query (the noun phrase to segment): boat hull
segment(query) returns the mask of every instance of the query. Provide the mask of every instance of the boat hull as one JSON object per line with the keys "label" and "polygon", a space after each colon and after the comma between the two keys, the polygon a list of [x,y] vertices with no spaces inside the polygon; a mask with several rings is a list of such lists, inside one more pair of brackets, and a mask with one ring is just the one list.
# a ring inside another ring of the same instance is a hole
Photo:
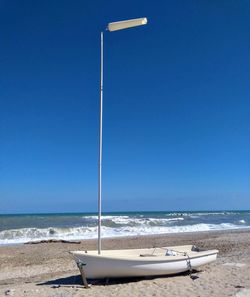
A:
{"label": "boat hull", "polygon": [[[91,279],[96,278],[112,278],[129,277],[152,276],[168,275],[175,274],[187,271],[191,268],[196,269],[201,266],[212,262],[216,260],[218,251],[216,250],[206,251],[194,253],[190,251],[190,254],[173,256],[168,256],[162,255],[156,256],[149,254],[145,254],[145,248],[143,251],[146,256],[140,254],[140,250],[133,250],[133,252],[137,251],[137,253],[129,254],[128,250],[119,251],[119,255],[116,250],[112,256],[112,250],[107,253],[103,250],[103,254],[99,255],[95,252],[78,252],[80,251],[71,252],[77,262],[84,264],[84,270],[87,278]],[[151,252],[150,248],[148,251]]]}

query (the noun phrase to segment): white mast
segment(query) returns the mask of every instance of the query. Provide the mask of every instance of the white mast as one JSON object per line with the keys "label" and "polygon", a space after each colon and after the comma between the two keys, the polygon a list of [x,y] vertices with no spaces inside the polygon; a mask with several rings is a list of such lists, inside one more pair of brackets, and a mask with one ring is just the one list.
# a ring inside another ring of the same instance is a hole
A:
{"label": "white mast", "polygon": [[[100,69],[100,115],[99,138],[99,151],[98,174],[98,254],[101,254],[101,224],[102,202],[102,147],[103,115],[103,59],[103,43],[104,45],[103,38],[103,32],[101,32],[101,50],[100,57],[101,55],[100,64],[101,62]],[[140,18],[136,19],[133,19],[129,20],[110,23],[108,25],[107,29],[110,31],[122,30],[123,29],[139,26],[147,24],[147,18]]]}
{"label": "white mast", "polygon": [[102,208],[101,210],[102,202],[102,152],[102,133],[103,113],[103,32],[101,32],[101,57],[100,78],[100,117],[99,138],[99,154],[98,175],[98,254],[102,253],[101,252],[101,214]]}

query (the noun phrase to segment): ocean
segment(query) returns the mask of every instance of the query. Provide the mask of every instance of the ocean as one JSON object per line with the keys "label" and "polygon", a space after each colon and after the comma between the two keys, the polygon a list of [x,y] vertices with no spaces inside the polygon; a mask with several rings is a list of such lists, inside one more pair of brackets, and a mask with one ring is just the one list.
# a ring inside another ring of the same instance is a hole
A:
{"label": "ocean", "polygon": [[[126,212],[104,213],[102,217],[102,237],[111,237],[141,235],[151,235],[168,233],[189,232],[250,228],[250,211],[196,211],[174,212],[163,212]],[[89,213],[64,213],[62,214],[31,214],[9,215],[0,215],[0,245],[6,245],[17,244],[34,241],[54,239],[73,240],[97,238],[97,214]]]}

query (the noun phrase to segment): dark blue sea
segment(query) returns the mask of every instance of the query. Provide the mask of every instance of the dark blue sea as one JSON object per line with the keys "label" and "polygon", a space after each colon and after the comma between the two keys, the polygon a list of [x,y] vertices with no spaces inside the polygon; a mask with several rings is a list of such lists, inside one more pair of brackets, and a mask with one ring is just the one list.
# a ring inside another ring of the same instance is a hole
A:
{"label": "dark blue sea", "polygon": [[[169,233],[191,232],[233,229],[250,228],[250,211],[186,211],[184,212],[129,212],[105,213],[102,217],[102,237],[111,237],[141,235],[149,235]],[[30,241],[35,241],[53,239],[75,240],[97,238],[97,214],[89,213],[68,213],[66,214],[33,214],[11,215],[0,215],[0,245],[24,243]]]}

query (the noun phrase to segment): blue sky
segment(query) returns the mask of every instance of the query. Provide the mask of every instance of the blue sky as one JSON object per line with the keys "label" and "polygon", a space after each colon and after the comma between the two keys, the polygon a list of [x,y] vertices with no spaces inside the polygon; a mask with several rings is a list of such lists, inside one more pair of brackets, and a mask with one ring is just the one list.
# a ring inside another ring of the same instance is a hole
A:
{"label": "blue sky", "polygon": [[217,209],[249,209],[250,185],[250,58],[249,20],[250,6],[248,1],[119,1],[15,1],[0,0],[0,205],[0,213],[31,212],[50,212],[97,211],[98,120],[99,104],[99,44],[100,32],[109,22],[147,16],[148,26],[113,32],[105,32],[103,188],[103,211],[138,210],[194,210]]}

